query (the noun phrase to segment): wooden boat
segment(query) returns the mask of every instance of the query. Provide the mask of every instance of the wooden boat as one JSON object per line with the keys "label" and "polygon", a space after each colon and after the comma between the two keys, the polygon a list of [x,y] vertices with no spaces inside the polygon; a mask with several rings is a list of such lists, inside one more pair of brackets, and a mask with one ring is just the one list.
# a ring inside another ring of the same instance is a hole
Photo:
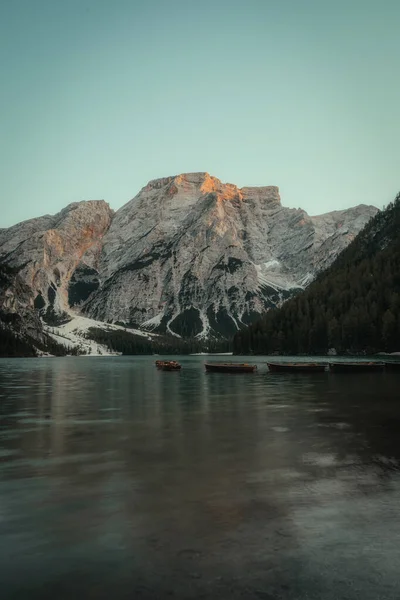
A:
{"label": "wooden boat", "polygon": [[155,363],[157,368],[161,370],[177,370],[181,369],[181,365],[177,361],[171,360],[156,360]]}
{"label": "wooden boat", "polygon": [[332,372],[349,373],[371,372],[375,372],[383,370],[386,364],[382,362],[329,362],[329,367]]}
{"label": "wooden boat", "polygon": [[253,372],[257,370],[257,365],[251,365],[247,363],[205,363],[205,368],[207,372],[235,373],[249,373]]}
{"label": "wooden boat", "polygon": [[395,371],[400,372],[400,361],[394,361],[392,362],[385,362],[385,369],[391,371]]}
{"label": "wooden boat", "polygon": [[326,370],[327,364],[325,363],[305,363],[299,362],[293,363],[289,362],[277,363],[271,363],[267,363],[269,369],[271,372],[292,373],[310,373],[323,372]]}
{"label": "wooden boat", "polygon": [[181,364],[176,361],[162,361],[162,363],[159,368],[164,371],[171,371],[180,370],[181,368]]}

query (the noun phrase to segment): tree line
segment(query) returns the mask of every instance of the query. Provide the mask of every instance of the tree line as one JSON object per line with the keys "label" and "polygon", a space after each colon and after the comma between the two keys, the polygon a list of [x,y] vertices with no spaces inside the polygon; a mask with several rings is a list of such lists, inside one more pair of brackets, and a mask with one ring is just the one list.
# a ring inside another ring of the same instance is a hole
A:
{"label": "tree line", "polygon": [[85,337],[105,346],[112,352],[121,352],[122,354],[131,355],[140,354],[144,355],[161,354],[170,354],[174,355],[204,352],[229,352],[232,346],[232,342],[228,340],[219,340],[215,339],[201,340],[193,338],[180,338],[173,336],[155,336],[150,339],[144,336],[136,335],[124,330],[105,330],[93,327],[88,330]]}
{"label": "tree line", "polygon": [[63,345],[58,343],[45,333],[42,332],[41,339],[35,339],[28,335],[17,331],[7,326],[0,320],[0,357],[34,357],[38,356],[38,351],[56,356],[64,356],[68,354],[79,354],[75,349],[68,349]]}

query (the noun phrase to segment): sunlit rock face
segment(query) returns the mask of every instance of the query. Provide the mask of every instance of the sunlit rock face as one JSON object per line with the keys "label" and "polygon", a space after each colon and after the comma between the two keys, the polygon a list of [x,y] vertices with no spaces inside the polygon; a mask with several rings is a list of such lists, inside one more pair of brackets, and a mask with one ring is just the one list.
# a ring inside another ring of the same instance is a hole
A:
{"label": "sunlit rock face", "polygon": [[206,173],[189,173],[152,181],[115,214],[104,201],[91,201],[72,204],[56,215],[30,220],[0,231],[0,261],[18,269],[19,275],[32,291],[35,306],[48,323],[67,318],[71,312],[81,312],[98,320],[121,323],[145,329],[185,336],[228,336],[308,284],[319,270],[329,265],[337,255],[354,237],[377,210],[369,205],[312,217],[302,210],[282,207],[278,188],[273,186],[239,188],[232,184],[225,184]]}
{"label": "sunlit rock face", "polygon": [[18,269],[19,275],[29,286],[34,296],[35,307],[41,310],[42,315],[61,314],[69,310],[69,287],[76,271],[89,269],[97,274],[96,265],[101,251],[103,236],[110,226],[113,213],[105,201],[90,201],[71,204],[55,216],[45,216],[24,222],[7,229],[0,230],[0,261]]}
{"label": "sunlit rock face", "polygon": [[364,206],[312,218],[303,210],[282,207],[278,187],[240,188],[224,183],[206,173],[190,173],[152,181],[133,199],[117,212],[104,238],[98,268],[101,278],[101,285],[83,306],[83,311],[96,319],[117,321],[158,331],[187,336],[230,335],[259,316],[265,310],[276,305],[309,283],[320,268],[328,266],[342,248],[346,246],[378,209]]}

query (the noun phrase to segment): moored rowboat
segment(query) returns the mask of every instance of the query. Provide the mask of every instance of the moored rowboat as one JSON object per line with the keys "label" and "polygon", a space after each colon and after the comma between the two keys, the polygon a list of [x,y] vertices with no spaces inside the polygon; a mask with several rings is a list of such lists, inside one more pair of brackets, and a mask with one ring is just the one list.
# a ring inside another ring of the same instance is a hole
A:
{"label": "moored rowboat", "polygon": [[181,364],[176,361],[167,361],[157,360],[155,363],[158,369],[166,371],[179,370],[181,369]]}
{"label": "moored rowboat", "polygon": [[171,371],[180,370],[181,368],[181,364],[175,361],[166,361],[162,366],[161,364],[161,369],[165,371]]}
{"label": "moored rowboat", "polygon": [[290,372],[303,373],[308,373],[325,372],[327,364],[323,363],[303,363],[299,362],[295,363],[291,363],[287,362],[283,363],[272,363],[268,362],[267,364],[270,371],[273,372],[279,372],[286,373]]}
{"label": "moored rowboat", "polygon": [[235,373],[250,373],[256,371],[257,367],[256,365],[252,365],[245,363],[205,363],[205,368],[207,372]]}

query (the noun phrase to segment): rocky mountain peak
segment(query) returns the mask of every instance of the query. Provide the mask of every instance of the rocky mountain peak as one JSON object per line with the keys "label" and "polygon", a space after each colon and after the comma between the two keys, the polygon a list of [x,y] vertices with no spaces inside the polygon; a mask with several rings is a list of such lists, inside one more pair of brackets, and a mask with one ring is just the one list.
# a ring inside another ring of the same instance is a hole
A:
{"label": "rocky mountain peak", "polygon": [[53,217],[58,222],[65,222],[66,219],[70,218],[75,220],[82,219],[86,219],[88,214],[109,214],[113,215],[114,211],[110,207],[108,203],[104,200],[88,200],[84,201],[74,202],[68,205]]}
{"label": "rocky mountain peak", "polygon": [[139,196],[145,196],[152,193],[158,196],[160,191],[167,197],[172,197],[177,195],[181,198],[186,198],[195,196],[197,200],[208,194],[214,194],[218,201],[231,200],[236,199],[241,201],[254,202],[262,202],[269,205],[279,207],[281,203],[278,186],[257,186],[239,188],[235,184],[229,183],[224,183],[216,177],[211,175],[207,172],[194,172],[192,173],[183,173],[179,175],[152,180],[140,191]]}
{"label": "rocky mountain peak", "polygon": [[252,202],[261,203],[268,205],[272,208],[274,207],[279,208],[281,205],[281,200],[279,191],[279,187],[275,186],[261,186],[257,187],[243,187],[240,191],[244,200],[248,202]]}
{"label": "rocky mountain peak", "polygon": [[210,176],[207,172],[198,172],[194,173],[185,173],[178,175],[151,180],[142,190],[139,194],[162,190],[170,196],[174,196],[176,194],[197,194],[198,196],[217,191],[221,186],[220,180],[215,177]]}
{"label": "rocky mountain peak", "polygon": [[321,268],[328,266],[377,211],[374,207],[359,207],[312,217],[303,210],[282,207],[278,186],[240,188],[203,172],[182,174],[150,181],[134,198],[114,213],[105,201],[75,202],[56,215],[34,219],[0,231],[0,261],[17,268],[22,278],[32,290],[36,308],[47,319],[64,312],[81,312],[100,321],[121,322],[133,327],[186,336],[230,335],[259,316],[261,312],[280,303],[310,282]]}

